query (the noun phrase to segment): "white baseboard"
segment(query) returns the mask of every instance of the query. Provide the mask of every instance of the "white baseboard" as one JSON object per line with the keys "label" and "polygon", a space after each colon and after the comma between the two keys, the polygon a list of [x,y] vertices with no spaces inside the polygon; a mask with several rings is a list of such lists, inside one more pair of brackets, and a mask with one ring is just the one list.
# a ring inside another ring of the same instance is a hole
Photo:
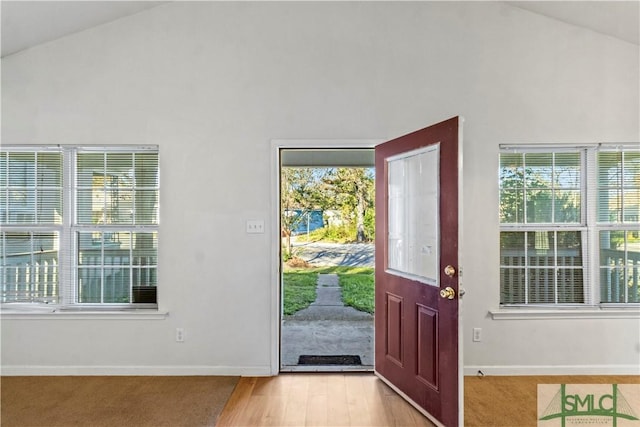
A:
{"label": "white baseboard", "polygon": [[516,365],[506,366],[493,366],[468,365],[464,367],[464,376],[476,376],[480,370],[484,375],[493,376],[519,376],[542,375],[640,375],[640,365],[547,365],[536,365],[520,366]]}
{"label": "white baseboard", "polygon": [[[0,367],[1,376],[143,376],[272,376],[271,366],[126,366],[39,366],[11,365]],[[640,365],[583,365],[549,366],[539,365],[517,366],[466,365],[464,369],[464,376],[476,376],[480,370],[484,375],[491,376],[565,375],[640,375]]]}
{"label": "white baseboard", "polygon": [[147,366],[24,366],[13,365],[0,367],[1,376],[271,376],[270,366]]}

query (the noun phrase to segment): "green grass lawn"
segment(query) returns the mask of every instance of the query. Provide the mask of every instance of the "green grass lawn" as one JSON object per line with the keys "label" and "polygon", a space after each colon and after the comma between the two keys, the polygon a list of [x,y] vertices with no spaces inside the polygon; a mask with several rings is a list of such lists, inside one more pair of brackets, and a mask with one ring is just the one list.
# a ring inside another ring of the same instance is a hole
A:
{"label": "green grass lawn", "polygon": [[300,270],[291,270],[283,272],[283,290],[284,294],[283,311],[284,315],[290,315],[309,306],[316,298],[316,292],[317,272],[313,269],[302,269]]}
{"label": "green grass lawn", "polygon": [[342,289],[342,299],[345,305],[350,306],[358,310],[373,314],[375,306],[374,275],[372,268],[353,268],[352,271],[338,273],[340,285]]}
{"label": "green grass lawn", "polygon": [[283,284],[284,292],[283,311],[285,315],[290,315],[309,306],[316,298],[316,290],[317,274],[322,273],[333,273],[338,274],[340,285],[342,289],[342,298],[345,305],[351,306],[355,309],[374,314],[374,268],[356,267],[341,267],[316,268],[308,269],[294,269],[286,270],[283,275]]}

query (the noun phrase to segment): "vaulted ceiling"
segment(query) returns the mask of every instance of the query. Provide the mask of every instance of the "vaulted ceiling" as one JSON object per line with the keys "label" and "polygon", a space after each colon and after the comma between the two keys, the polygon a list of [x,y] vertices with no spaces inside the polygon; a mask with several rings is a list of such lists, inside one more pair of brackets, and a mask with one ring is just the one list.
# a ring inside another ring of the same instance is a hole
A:
{"label": "vaulted ceiling", "polygon": [[[168,2],[164,1],[13,1],[1,0],[1,26],[2,44],[1,53],[3,57],[46,42],[161,5]],[[636,44],[640,46],[640,2],[635,0],[625,1],[508,1],[504,3],[574,25],[580,26]]]}

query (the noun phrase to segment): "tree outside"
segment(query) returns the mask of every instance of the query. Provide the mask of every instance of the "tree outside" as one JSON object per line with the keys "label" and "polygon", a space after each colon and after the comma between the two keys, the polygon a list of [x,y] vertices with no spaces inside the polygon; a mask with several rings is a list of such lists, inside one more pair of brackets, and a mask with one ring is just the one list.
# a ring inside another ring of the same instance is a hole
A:
{"label": "tree outside", "polygon": [[[374,180],[375,176],[373,168],[315,168],[283,167],[281,171],[281,205],[282,251],[284,261],[303,268],[287,268],[283,274],[283,311],[286,316],[310,305],[316,299],[315,286],[318,273],[338,273],[344,303],[361,311],[373,313],[374,285],[373,268],[351,267],[305,268],[305,262],[299,263],[293,252],[292,237],[297,234],[296,238],[317,241],[345,243],[358,242],[371,242],[375,237]],[[309,233],[300,233],[313,216],[317,216],[322,212],[322,225]]]}
{"label": "tree outside", "polygon": [[345,242],[362,242],[371,241],[375,238],[374,181],[374,168],[313,168],[283,167],[281,175],[281,219],[283,243],[283,254],[286,259],[292,256],[291,237],[303,222],[307,221],[312,212],[322,211],[324,226],[314,233],[314,240],[329,240]]}

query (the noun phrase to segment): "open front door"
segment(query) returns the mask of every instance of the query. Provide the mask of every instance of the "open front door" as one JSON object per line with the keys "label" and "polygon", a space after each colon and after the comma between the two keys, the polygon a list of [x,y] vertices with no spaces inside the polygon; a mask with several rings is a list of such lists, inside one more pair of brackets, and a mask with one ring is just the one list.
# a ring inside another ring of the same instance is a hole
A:
{"label": "open front door", "polygon": [[432,419],[448,427],[459,425],[458,306],[458,244],[459,118],[456,117],[379,145],[375,148],[376,178],[375,368],[376,374]]}

